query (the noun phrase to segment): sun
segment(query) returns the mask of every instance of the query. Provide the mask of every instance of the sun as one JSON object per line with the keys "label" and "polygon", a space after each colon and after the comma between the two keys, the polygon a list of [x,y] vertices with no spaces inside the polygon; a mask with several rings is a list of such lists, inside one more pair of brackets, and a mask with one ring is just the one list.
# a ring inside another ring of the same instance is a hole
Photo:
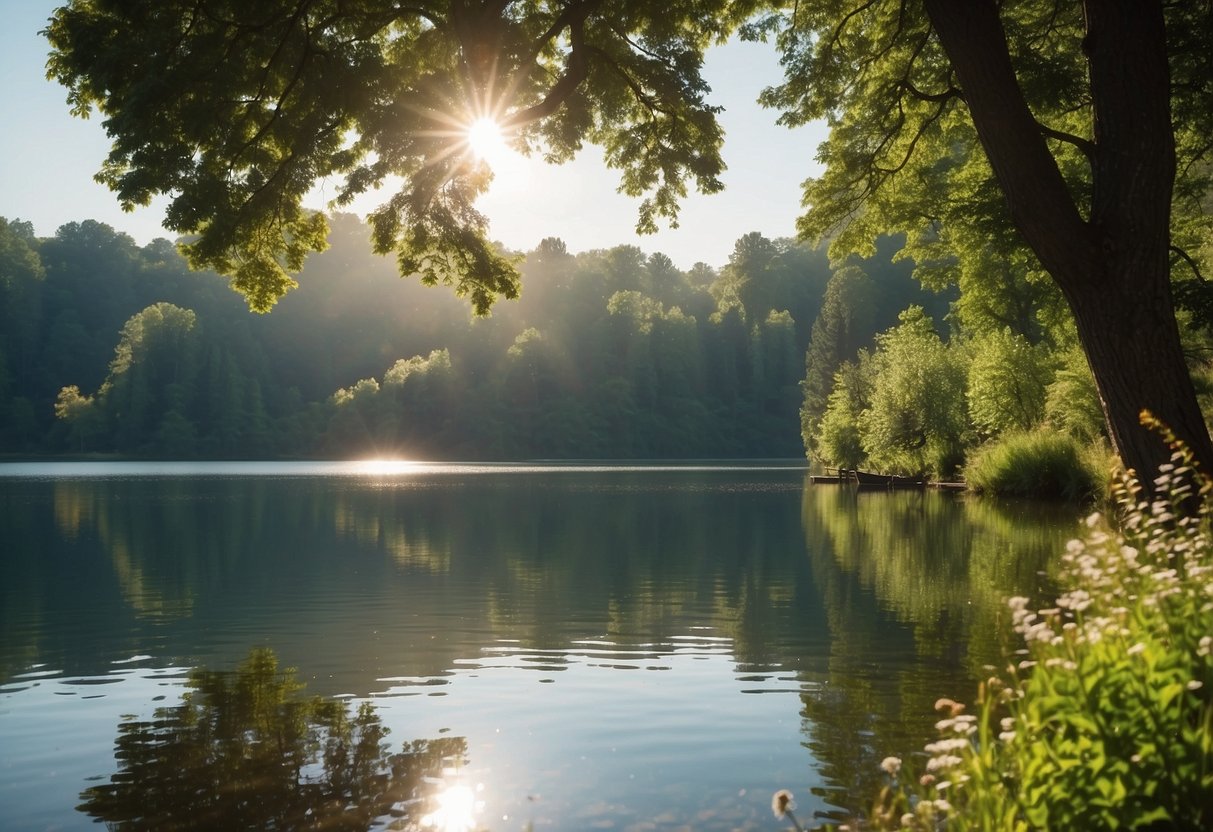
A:
{"label": "sun", "polygon": [[487,117],[480,117],[473,121],[467,128],[466,138],[469,148],[476,157],[491,162],[491,159],[509,151],[499,125],[494,119]]}

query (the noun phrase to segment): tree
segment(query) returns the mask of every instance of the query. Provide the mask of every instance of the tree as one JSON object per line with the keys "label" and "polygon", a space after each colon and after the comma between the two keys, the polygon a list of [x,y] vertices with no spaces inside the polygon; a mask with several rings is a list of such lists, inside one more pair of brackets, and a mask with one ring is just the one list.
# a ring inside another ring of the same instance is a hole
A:
{"label": "tree", "polygon": [[1080,351],[1075,345],[1059,352],[1059,366],[1052,381],[1046,389],[1045,410],[1048,422],[1060,431],[1085,441],[1090,441],[1099,436],[1104,423],[1101,417],[1098,394],[1091,372]]}
{"label": "tree", "polygon": [[807,343],[807,327],[815,316],[830,275],[824,250],[812,250],[786,239],[772,240],[755,231],[738,238],[728,262],[710,288],[719,313],[723,315],[731,308],[739,306],[749,327],[761,324],[772,311],[788,310],[805,330],[805,338],[800,347]]}
{"label": "tree", "polygon": [[975,426],[987,435],[992,436],[1007,430],[1027,431],[1037,426],[1044,419],[1046,388],[1054,379],[1054,361],[1044,345],[1031,345],[1024,336],[1013,333],[1007,328],[982,335],[973,344],[966,395],[970,416]]}
{"label": "tree", "polygon": [[0,448],[11,451],[28,447],[38,429],[39,419],[29,398],[24,394],[39,381],[34,367],[38,336],[42,323],[41,294],[46,273],[37,251],[37,244],[31,223],[0,217]]}
{"label": "tree", "polygon": [[76,385],[71,385],[61,389],[54,407],[55,416],[66,423],[70,441],[75,451],[83,451],[88,441],[100,428],[95,397],[83,395]]}
{"label": "tree", "polygon": [[858,468],[867,458],[860,435],[859,424],[860,417],[870,402],[875,367],[867,350],[860,350],[855,363],[843,361],[835,374],[833,386],[827,398],[823,414],[819,422],[813,443],[823,461],[845,468]]}
{"label": "tree", "polygon": [[797,2],[789,15],[767,17],[745,29],[754,38],[777,31],[788,80],[763,94],[765,103],[783,108],[786,124],[827,117],[832,133],[819,152],[827,171],[806,187],[805,202],[811,207],[798,226],[808,237],[832,233],[840,250],[863,250],[877,233],[902,229],[912,236],[907,252],[972,251],[977,241],[1004,238],[1012,229],[1064,295],[1077,324],[1079,338],[1098,385],[1104,415],[1117,451],[1127,466],[1148,472],[1165,462],[1169,450],[1138,422],[1140,410],[1149,409],[1189,444],[1206,470],[1213,470],[1213,451],[1183,358],[1170,289],[1170,256],[1178,249],[1186,265],[1210,226],[1199,202],[1208,192],[1212,87],[1207,60],[1213,16],[1204,4],[953,0],[834,2]]}
{"label": "tree", "polygon": [[[76,384],[60,389],[54,414],[69,424],[74,438],[80,443],[97,430],[97,419],[107,419],[112,423],[114,445],[125,451],[183,451],[196,435],[191,421],[186,415],[191,409],[189,400],[195,388],[196,362],[196,313],[162,301],[147,307],[129,318],[122,328],[106,378],[93,397],[83,396]],[[158,438],[164,438],[171,447],[158,448]]]}
{"label": "tree", "polygon": [[846,266],[835,272],[827,285],[821,311],[813,324],[810,342],[805,358],[805,377],[801,384],[803,399],[801,414],[802,437],[807,450],[813,450],[812,439],[824,414],[837,371],[842,362],[852,360],[861,348],[870,344],[874,332],[875,290],[873,283],[863,270],[855,266]]}
{"label": "tree", "polygon": [[859,416],[859,431],[865,452],[872,463],[882,469],[910,475],[925,473],[948,477],[963,460],[963,436],[968,422],[964,399],[966,370],[957,350],[941,341],[931,320],[920,307],[911,307],[902,314],[899,326],[877,337],[877,350],[872,360],[872,387],[868,407]]}
{"label": "tree", "polygon": [[0,352],[7,356],[10,369],[19,379],[29,375],[33,361],[35,335],[41,324],[41,312],[38,294],[45,276],[45,270],[38,254],[32,224],[0,217]]}
{"label": "tree", "polygon": [[487,223],[473,203],[491,181],[491,172],[467,150],[467,132],[476,119],[490,117],[511,131],[522,148],[542,143],[547,158],[567,161],[587,139],[603,146],[608,164],[622,171],[621,190],[642,197],[638,228],[653,231],[659,217],[674,221],[688,179],[706,193],[720,190],[722,134],[700,73],[704,50],[751,12],[757,1],[560,0],[415,3],[270,0],[251,5],[222,0],[171,0],[151,6],[75,0],[56,10],[45,32],[52,47],[48,73],[67,87],[73,112],[82,116],[99,109],[114,144],[98,176],[128,208],[170,193],[166,226],[192,238],[183,247],[192,265],[227,273],[255,310],[265,311],[289,288],[307,253],[324,248],[326,218],[302,209],[301,200],[318,178],[339,179],[338,206],[398,175],[405,184],[372,218],[376,251],[396,253],[402,273],[417,273],[425,283],[450,282],[483,313],[496,295],[517,295],[517,269],[486,237]]}

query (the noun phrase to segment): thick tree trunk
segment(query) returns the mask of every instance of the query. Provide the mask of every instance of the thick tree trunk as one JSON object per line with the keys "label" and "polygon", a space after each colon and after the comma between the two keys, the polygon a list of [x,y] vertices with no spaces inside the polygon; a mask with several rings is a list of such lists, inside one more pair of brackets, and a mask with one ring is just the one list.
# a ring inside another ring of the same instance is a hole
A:
{"label": "thick tree trunk", "polygon": [[1148,489],[1156,469],[1170,454],[1161,441],[1139,423],[1142,410],[1149,410],[1189,445],[1205,471],[1213,473],[1213,446],[1201,416],[1182,352],[1170,292],[1168,250],[1171,194],[1174,178],[1174,141],[1170,123],[1169,84],[1163,15],[1160,2],[1088,2],[1086,50],[1089,59],[1095,140],[1086,148],[1092,167],[1092,200],[1088,219],[1083,219],[1018,85],[995,0],[924,0],[932,24],[952,62],[981,141],[1007,201],[1013,220],[1067,299],[1077,322],[1079,336],[1096,380],[1111,438],[1125,466],[1137,470]]}
{"label": "thick tree trunk", "polygon": [[1106,280],[1066,293],[1075,315],[1079,336],[1099,389],[1101,401],[1113,444],[1126,466],[1137,470],[1148,488],[1159,464],[1166,461],[1170,453],[1158,436],[1140,426],[1139,414],[1146,409],[1170,427],[1198,456],[1205,471],[1213,471],[1209,456],[1199,456],[1209,440],[1181,349],[1167,282],[1144,280],[1136,273],[1122,276],[1110,275]]}

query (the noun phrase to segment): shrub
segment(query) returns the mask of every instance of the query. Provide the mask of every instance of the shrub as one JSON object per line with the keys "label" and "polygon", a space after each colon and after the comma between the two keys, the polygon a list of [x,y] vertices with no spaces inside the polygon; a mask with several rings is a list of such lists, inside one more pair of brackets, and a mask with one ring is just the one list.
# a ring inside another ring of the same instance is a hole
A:
{"label": "shrub", "polygon": [[892,779],[876,803],[868,824],[882,829],[1083,830],[1141,829],[1202,830],[1213,828],[1213,545],[1208,481],[1198,478],[1181,448],[1155,481],[1158,497],[1145,501],[1139,484],[1123,478],[1113,493],[1120,515],[1117,529],[1093,514],[1085,541],[1072,541],[1063,560],[1061,582],[1069,588],[1050,609],[1033,611],[1025,598],[1009,599],[1014,625],[1024,644],[1002,677],[989,680],[979,692],[980,714],[965,714],[963,705],[941,699],[940,739],[926,748],[930,757],[920,778],[901,778],[900,761],[884,766]]}
{"label": "shrub", "polygon": [[1010,433],[988,443],[972,455],[965,469],[966,482],[973,491],[998,495],[1061,499],[1079,501],[1098,495],[1106,475],[1092,462],[1092,455],[1076,440],[1066,435],[1049,431],[1037,431],[1030,433]]}

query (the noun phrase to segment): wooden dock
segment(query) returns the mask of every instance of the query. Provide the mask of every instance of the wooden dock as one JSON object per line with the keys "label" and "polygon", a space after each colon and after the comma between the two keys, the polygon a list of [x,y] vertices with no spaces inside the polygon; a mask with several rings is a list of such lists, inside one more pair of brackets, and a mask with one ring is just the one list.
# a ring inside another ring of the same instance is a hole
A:
{"label": "wooden dock", "polygon": [[875,473],[856,469],[839,469],[825,468],[826,473],[810,475],[810,482],[814,484],[849,485],[865,489],[903,490],[932,488],[937,490],[962,491],[968,486],[962,482],[934,482],[919,478]]}

